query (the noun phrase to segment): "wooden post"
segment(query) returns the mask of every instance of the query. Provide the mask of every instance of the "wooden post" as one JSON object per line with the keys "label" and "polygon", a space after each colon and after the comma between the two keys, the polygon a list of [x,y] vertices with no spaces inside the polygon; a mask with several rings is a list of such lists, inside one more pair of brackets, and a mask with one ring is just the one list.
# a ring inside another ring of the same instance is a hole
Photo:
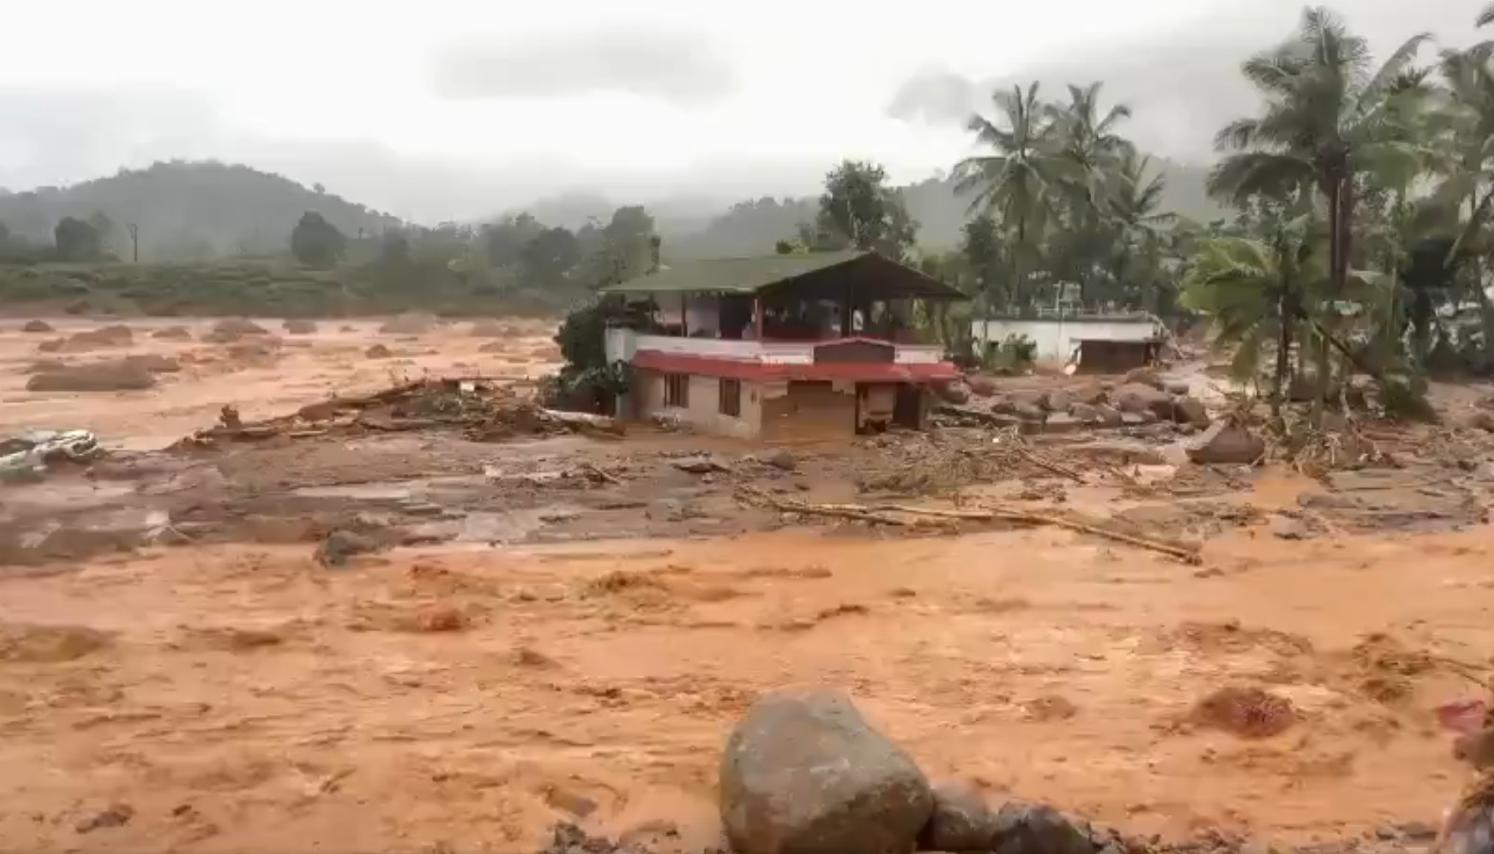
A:
{"label": "wooden post", "polygon": [[764,313],[761,296],[754,296],[753,303],[753,320],[755,331],[755,336],[758,341],[764,340]]}
{"label": "wooden post", "polygon": [[680,299],[680,303],[681,333],[682,337],[689,338],[688,328],[686,295],[681,292]]}

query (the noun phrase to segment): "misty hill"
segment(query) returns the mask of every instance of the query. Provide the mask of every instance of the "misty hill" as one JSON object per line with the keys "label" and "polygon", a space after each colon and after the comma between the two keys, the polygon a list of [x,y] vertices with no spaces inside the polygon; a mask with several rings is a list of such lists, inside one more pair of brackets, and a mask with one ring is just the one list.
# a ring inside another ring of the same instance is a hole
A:
{"label": "misty hill", "polygon": [[361,230],[372,234],[401,224],[397,218],[275,175],[245,166],[206,162],[171,161],[65,187],[43,187],[27,192],[0,194],[0,221],[15,235],[50,246],[57,221],[68,216],[85,219],[101,211],[113,225],[105,237],[107,248],[123,258],[129,258],[129,223],[138,226],[142,261],[192,261],[227,255],[267,255],[287,252],[290,231],[303,213],[314,210],[351,238]]}
{"label": "misty hill", "polygon": [[[728,257],[771,252],[776,240],[794,237],[798,224],[812,222],[818,210],[818,196],[776,199],[768,197],[736,203],[725,213],[696,228],[671,229],[661,220],[659,229],[665,236],[665,254],[677,257]],[[927,249],[949,249],[959,244],[961,228],[968,218],[969,197],[956,194],[953,181],[945,177],[934,177],[898,188],[910,216],[919,223],[918,244]],[[1166,177],[1162,209],[1203,223],[1223,216],[1227,213],[1205,195],[1206,169],[1160,159],[1154,161]]]}

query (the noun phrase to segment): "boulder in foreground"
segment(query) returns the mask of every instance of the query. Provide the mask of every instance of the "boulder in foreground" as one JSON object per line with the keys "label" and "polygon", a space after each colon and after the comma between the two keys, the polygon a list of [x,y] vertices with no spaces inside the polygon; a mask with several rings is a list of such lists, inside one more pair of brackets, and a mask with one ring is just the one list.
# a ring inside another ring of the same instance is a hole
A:
{"label": "boulder in foreground", "polygon": [[866,723],[845,693],[823,689],[774,692],[755,703],[729,737],[720,768],[720,803],[723,826],[734,850],[740,854],[843,854],[847,852],[912,852],[918,835],[930,817],[933,799],[927,780],[909,756]]}
{"label": "boulder in foreground", "polygon": [[134,361],[123,361],[65,367],[35,374],[28,380],[26,388],[31,391],[111,391],[148,389],[156,385],[156,380],[152,372],[144,365]]}
{"label": "boulder in foreground", "polygon": [[1265,442],[1243,426],[1230,419],[1224,419],[1214,424],[1186,449],[1187,456],[1192,462],[1202,464],[1250,464],[1261,458],[1265,452]]}

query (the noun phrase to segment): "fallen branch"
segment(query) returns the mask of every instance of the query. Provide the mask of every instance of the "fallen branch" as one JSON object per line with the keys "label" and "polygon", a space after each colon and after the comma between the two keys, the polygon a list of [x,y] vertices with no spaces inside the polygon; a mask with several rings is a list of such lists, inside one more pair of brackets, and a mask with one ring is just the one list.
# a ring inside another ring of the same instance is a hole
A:
{"label": "fallen branch", "polygon": [[781,499],[758,490],[744,489],[742,493],[748,500],[766,504],[780,511],[851,519],[903,526],[911,524],[898,516],[935,518],[957,521],[1005,521],[1031,525],[1049,525],[1092,535],[1165,554],[1190,564],[1200,564],[1201,557],[1195,548],[1126,533],[1068,517],[995,507],[981,510],[952,510],[893,505],[817,504]]}
{"label": "fallen branch", "polygon": [[1070,479],[1081,484],[1086,483],[1081,475],[1073,470],[1060,465],[1024,448],[1016,447],[1015,451],[1019,456],[1037,466],[1051,472]]}

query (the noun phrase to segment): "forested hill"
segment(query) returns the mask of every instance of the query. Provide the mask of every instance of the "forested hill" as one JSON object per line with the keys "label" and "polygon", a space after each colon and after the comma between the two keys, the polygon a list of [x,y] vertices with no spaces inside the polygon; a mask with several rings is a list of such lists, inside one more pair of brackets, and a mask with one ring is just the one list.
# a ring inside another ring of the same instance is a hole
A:
{"label": "forested hill", "polygon": [[[770,252],[778,239],[793,238],[800,223],[813,223],[818,209],[817,195],[794,198],[764,198],[736,203],[725,213],[694,229],[676,225],[677,230],[665,228],[665,253],[678,257],[728,257]],[[969,217],[969,197],[956,194],[952,179],[935,177],[897,188],[911,217],[919,223],[918,245],[927,249],[951,249],[959,243],[961,227]],[[1202,223],[1225,216],[1225,211],[1208,198],[1205,191],[1206,169],[1159,159],[1152,161],[1167,178],[1161,209]]]}
{"label": "forested hill", "polygon": [[398,219],[328,193],[309,188],[281,176],[242,166],[217,163],[174,161],[63,187],[43,187],[30,192],[0,193],[0,220],[12,234],[47,246],[53,242],[53,230],[63,217],[88,219],[101,212],[107,220],[105,248],[126,259],[130,255],[129,224],[137,226],[142,258],[157,261],[192,261],[221,256],[285,253],[292,228],[305,211],[316,211],[345,234],[376,233],[401,224]]}

